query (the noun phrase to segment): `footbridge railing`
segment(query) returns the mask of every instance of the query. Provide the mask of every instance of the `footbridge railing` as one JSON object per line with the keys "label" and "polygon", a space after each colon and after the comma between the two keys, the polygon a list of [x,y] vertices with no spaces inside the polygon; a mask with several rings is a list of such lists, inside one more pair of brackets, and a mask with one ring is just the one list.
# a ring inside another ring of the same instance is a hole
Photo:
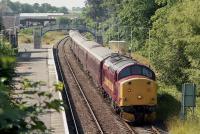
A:
{"label": "footbridge railing", "polygon": [[40,48],[41,46],[41,42],[42,36],[46,34],[47,32],[52,31],[56,31],[63,30],[61,31],[77,30],[81,32],[88,32],[92,34],[97,40],[96,41],[101,44],[103,40],[102,38],[102,34],[96,30],[88,27],[84,25],[48,25],[50,26],[40,27],[35,28],[34,33],[34,47],[36,48]]}

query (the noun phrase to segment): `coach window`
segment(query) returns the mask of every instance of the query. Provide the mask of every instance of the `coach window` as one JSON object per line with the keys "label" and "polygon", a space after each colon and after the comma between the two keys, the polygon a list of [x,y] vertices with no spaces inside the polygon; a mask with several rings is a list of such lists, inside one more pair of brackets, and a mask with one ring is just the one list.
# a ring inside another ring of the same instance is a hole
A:
{"label": "coach window", "polygon": [[124,69],[119,73],[118,81],[119,80],[123,78],[131,75],[130,68],[128,67]]}

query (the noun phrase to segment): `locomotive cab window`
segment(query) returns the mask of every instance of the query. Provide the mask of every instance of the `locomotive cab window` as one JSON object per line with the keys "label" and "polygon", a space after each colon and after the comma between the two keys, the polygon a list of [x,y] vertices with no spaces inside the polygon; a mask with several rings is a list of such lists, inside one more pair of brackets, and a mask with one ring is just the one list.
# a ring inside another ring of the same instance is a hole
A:
{"label": "locomotive cab window", "polygon": [[131,75],[131,72],[129,67],[128,67],[124,69],[120,72],[119,76],[119,80],[120,79],[127,77]]}
{"label": "locomotive cab window", "polygon": [[145,76],[151,79],[155,80],[155,76],[154,72],[150,69],[144,66],[138,65],[132,65],[134,66],[130,66],[125,68],[120,72],[118,76],[118,80],[119,80],[126,77],[133,75],[140,75]]}

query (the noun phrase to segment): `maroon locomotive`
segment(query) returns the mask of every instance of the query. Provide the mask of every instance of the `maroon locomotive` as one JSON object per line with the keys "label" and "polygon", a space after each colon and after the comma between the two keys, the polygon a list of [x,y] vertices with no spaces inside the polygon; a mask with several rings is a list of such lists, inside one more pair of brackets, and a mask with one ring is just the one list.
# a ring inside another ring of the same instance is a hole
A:
{"label": "maroon locomotive", "polygon": [[114,53],[109,49],[93,41],[89,41],[85,38],[77,31],[70,31],[69,34],[71,38],[71,46],[70,44],[71,49],[75,55],[80,61],[85,71],[89,72],[89,74],[107,96],[111,99],[111,103],[113,108],[120,113],[121,117],[127,121],[144,120],[155,120],[155,108],[157,104],[157,86],[155,78],[155,73],[148,67],[139,63],[131,58],[121,55],[117,53]]}

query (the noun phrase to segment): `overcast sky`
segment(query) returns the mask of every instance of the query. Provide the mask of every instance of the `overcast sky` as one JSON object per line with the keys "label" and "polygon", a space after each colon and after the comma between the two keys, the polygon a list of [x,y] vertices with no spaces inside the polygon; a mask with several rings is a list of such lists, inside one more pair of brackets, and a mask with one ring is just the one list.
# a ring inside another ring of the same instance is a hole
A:
{"label": "overcast sky", "polygon": [[83,7],[85,5],[84,2],[86,0],[10,0],[15,2],[18,1],[22,3],[27,3],[32,4],[37,3],[41,4],[42,3],[48,3],[54,6],[56,6],[60,7],[64,6],[70,9],[73,7]]}

